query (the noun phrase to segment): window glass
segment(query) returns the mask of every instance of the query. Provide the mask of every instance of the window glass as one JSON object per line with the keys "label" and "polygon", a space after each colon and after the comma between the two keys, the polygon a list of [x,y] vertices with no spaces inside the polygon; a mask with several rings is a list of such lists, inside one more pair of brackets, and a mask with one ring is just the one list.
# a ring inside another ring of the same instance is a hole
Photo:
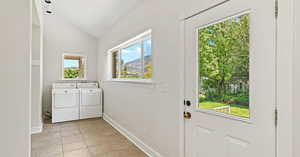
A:
{"label": "window glass", "polygon": [[139,42],[121,50],[121,78],[141,78],[141,45]]}
{"label": "window glass", "polygon": [[144,78],[148,79],[152,78],[153,65],[152,58],[152,54],[151,39],[148,39],[143,41],[144,58],[144,63],[143,61],[144,67]]}
{"label": "window glass", "polygon": [[199,81],[199,108],[211,110],[246,118],[250,118],[249,109],[249,48],[249,14],[245,14],[240,16],[228,19],[228,20],[205,27],[198,30],[199,42]]}
{"label": "window glass", "polygon": [[63,65],[64,73],[64,79],[84,79],[85,77],[85,66],[84,57],[80,56],[78,56],[64,55]]}
{"label": "window glass", "polygon": [[152,79],[153,67],[152,49],[151,36],[151,29],[145,32],[116,47],[111,51],[109,53],[108,61],[111,65],[109,70],[111,78],[116,81],[126,81],[127,79],[131,81],[137,80],[138,81],[143,81]]}
{"label": "window glass", "polygon": [[119,76],[120,68],[119,64],[120,66],[120,55],[119,51],[116,51],[112,53],[112,78],[118,78]]}

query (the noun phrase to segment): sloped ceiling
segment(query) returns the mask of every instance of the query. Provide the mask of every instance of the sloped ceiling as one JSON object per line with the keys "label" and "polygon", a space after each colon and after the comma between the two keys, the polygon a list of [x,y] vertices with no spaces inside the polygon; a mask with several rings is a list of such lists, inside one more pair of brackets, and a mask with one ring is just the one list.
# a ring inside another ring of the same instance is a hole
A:
{"label": "sloped ceiling", "polygon": [[53,2],[51,9],[53,13],[63,17],[71,23],[86,32],[94,36],[99,38],[114,24],[121,18],[127,14],[145,0],[52,0]]}

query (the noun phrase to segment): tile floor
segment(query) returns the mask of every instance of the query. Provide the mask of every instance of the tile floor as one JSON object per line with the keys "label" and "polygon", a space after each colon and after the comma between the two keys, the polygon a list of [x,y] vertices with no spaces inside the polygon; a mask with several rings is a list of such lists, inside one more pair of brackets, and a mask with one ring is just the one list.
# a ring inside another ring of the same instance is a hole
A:
{"label": "tile floor", "polygon": [[86,120],[70,122],[54,124],[45,124],[43,132],[39,134],[32,135],[32,157],[147,157],[143,152],[139,150],[136,146],[129,141],[116,130],[109,125],[108,123],[101,119],[90,119]]}

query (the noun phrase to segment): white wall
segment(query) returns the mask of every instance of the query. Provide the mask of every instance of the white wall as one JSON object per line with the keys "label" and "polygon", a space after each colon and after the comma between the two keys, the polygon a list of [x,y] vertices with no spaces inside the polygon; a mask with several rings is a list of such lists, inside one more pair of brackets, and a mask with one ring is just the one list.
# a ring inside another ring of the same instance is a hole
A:
{"label": "white wall", "polygon": [[97,40],[91,36],[81,31],[77,28],[70,24],[59,15],[59,13],[55,13],[50,15],[44,15],[44,77],[43,107],[43,111],[51,111],[51,84],[57,80],[61,80],[62,62],[62,54],[67,53],[82,54],[87,56],[87,80],[97,80]]}
{"label": "white wall", "polygon": [[0,148],[1,156],[10,157],[29,157],[30,143],[30,68],[31,53],[30,49],[31,43],[30,44],[31,32],[31,0],[9,0],[9,1],[0,1],[0,18],[1,24],[0,35],[0,52],[1,56],[0,69],[0,101],[1,99],[0,122],[1,126],[0,133]]}
{"label": "white wall", "polygon": [[32,61],[34,62],[38,62],[39,64],[34,63],[33,65],[32,63],[31,80],[31,90],[32,94],[31,99],[31,127],[32,133],[37,133],[41,131],[42,129],[43,124],[42,117],[42,69],[42,61],[40,60],[42,55],[42,47],[41,34],[41,30],[40,26],[34,24],[32,28]]}
{"label": "white wall", "polygon": [[[180,43],[180,22],[179,18],[182,12],[183,8],[179,1],[169,0],[154,0],[145,2],[135,10],[118,22],[112,28],[99,42],[99,80],[105,81],[101,85],[104,89],[105,105],[104,109],[105,114],[123,128],[143,142],[159,154],[151,154],[155,156],[176,157],[181,157],[180,152],[179,144],[181,133],[179,132],[181,111],[179,106],[182,101],[180,95],[181,88],[180,87],[182,75],[180,71],[181,67],[180,63],[181,59]],[[154,85],[147,85],[124,83],[119,83],[106,81],[106,56],[107,50],[151,28],[152,34],[154,69]]]}

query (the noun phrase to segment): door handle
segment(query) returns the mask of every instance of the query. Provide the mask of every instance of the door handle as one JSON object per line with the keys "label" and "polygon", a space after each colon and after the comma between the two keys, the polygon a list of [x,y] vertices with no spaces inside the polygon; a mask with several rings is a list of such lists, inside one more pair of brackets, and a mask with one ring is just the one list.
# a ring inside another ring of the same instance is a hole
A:
{"label": "door handle", "polygon": [[184,118],[187,119],[191,119],[192,116],[190,112],[184,112]]}

